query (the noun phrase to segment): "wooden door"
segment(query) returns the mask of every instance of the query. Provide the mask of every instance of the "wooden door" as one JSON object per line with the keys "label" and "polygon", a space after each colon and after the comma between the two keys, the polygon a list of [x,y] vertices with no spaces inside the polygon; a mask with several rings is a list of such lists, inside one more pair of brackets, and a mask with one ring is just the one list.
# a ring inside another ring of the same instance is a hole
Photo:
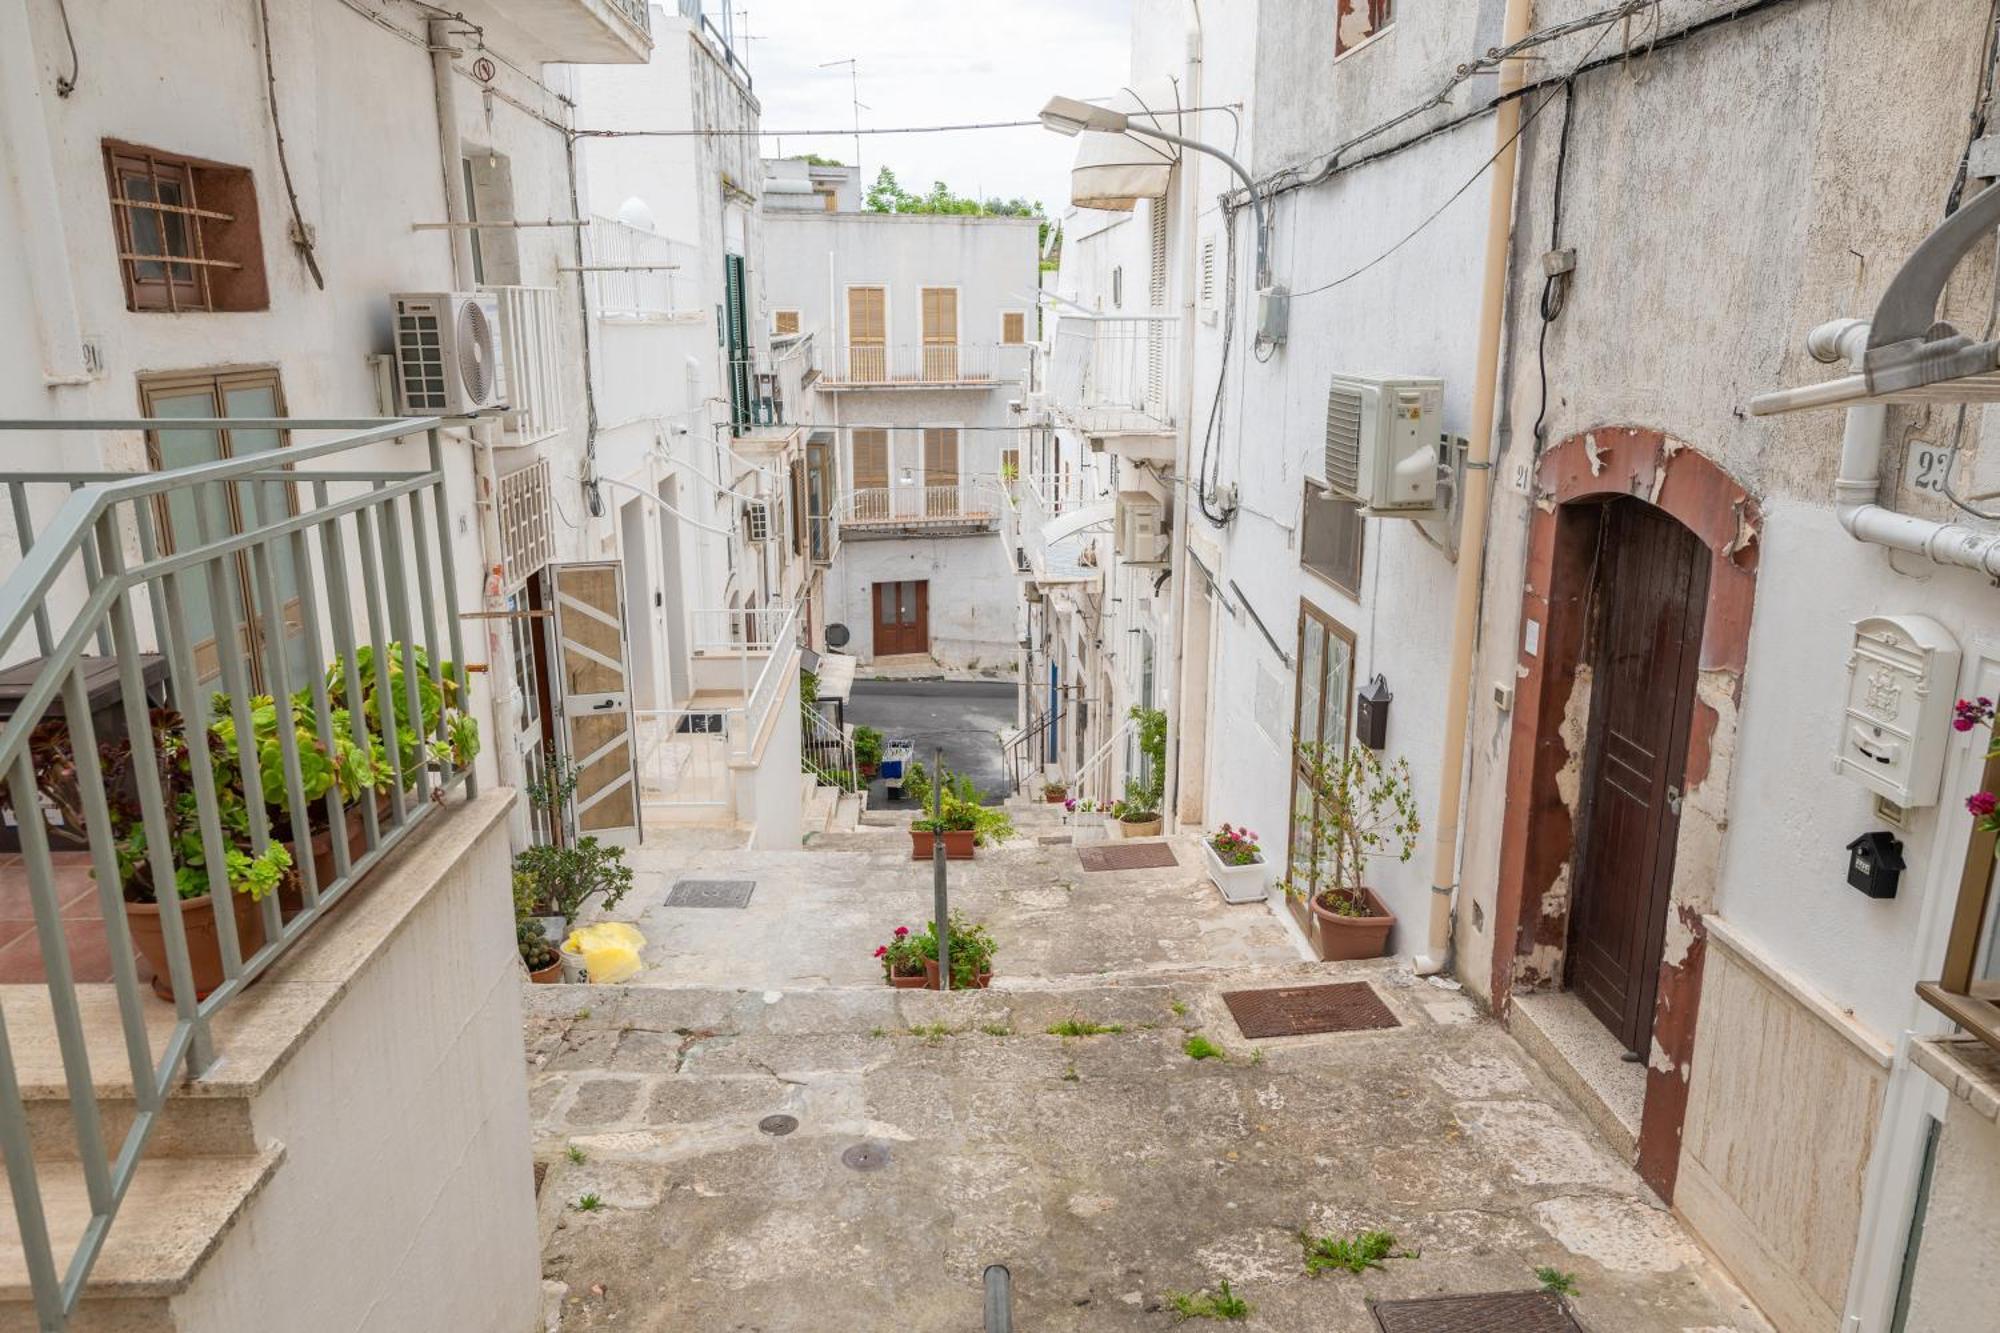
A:
{"label": "wooden door", "polygon": [[551,565],[556,607],[557,655],[561,682],[563,734],[569,758],[577,770],[573,815],[579,834],[601,836],[636,832],[638,824],[630,682],[620,564],[616,561]]}
{"label": "wooden door", "polygon": [[887,378],[886,338],[886,293],[884,287],[851,287],[847,293],[849,380],[857,382],[881,382]]}
{"label": "wooden door", "polygon": [[921,289],[923,376],[925,381],[948,382],[958,380],[958,291],[954,288],[940,287]]}
{"label": "wooden door", "polygon": [[1599,606],[1590,656],[1592,692],[1585,753],[1581,829],[1576,856],[1576,891],[1567,969],[1569,985],[1630,1051],[1644,1055],[1650,1040],[1669,901],[1707,584],[1708,553],[1692,533],[1664,513],[1636,499],[1620,499],[1605,506],[1593,596]]}
{"label": "wooden door", "polygon": [[873,642],[875,657],[928,653],[928,631],[927,618],[928,580],[875,583],[873,595]]}

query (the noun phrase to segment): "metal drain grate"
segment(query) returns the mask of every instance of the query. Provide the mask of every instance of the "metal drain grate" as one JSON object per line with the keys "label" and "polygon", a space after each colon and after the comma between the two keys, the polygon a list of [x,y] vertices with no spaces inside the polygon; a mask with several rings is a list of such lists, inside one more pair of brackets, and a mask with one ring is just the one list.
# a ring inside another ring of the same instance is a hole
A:
{"label": "metal drain grate", "polygon": [[1106,844],[1085,846],[1078,849],[1078,855],[1083,871],[1112,871],[1172,867],[1179,864],[1171,846],[1165,842],[1115,842]]}
{"label": "metal drain grate", "polygon": [[1381,1333],[1585,1333],[1559,1295],[1545,1290],[1507,1293],[1489,1293],[1373,1303],[1372,1311]]}
{"label": "metal drain grate", "polygon": [[1401,1024],[1375,991],[1365,982],[1338,983],[1227,992],[1222,995],[1244,1038],[1258,1038],[1329,1033],[1397,1027]]}
{"label": "metal drain grate", "polygon": [[799,1123],[796,1117],[786,1114],[773,1114],[762,1118],[758,1123],[758,1129],[765,1134],[778,1137],[789,1135],[797,1129]]}
{"label": "metal drain grate", "polygon": [[1066,834],[1058,835],[1041,835],[1038,840],[1039,845],[1047,847],[1065,846],[1073,844],[1073,835]]}
{"label": "metal drain grate", "polygon": [[852,1169],[865,1172],[881,1170],[891,1163],[890,1146],[879,1142],[865,1141],[851,1146],[840,1155],[842,1163]]}
{"label": "metal drain grate", "polygon": [[746,908],[751,898],[756,881],[746,880],[709,880],[685,879],[675,883],[665,901],[664,906],[683,908],[716,908],[735,909]]}

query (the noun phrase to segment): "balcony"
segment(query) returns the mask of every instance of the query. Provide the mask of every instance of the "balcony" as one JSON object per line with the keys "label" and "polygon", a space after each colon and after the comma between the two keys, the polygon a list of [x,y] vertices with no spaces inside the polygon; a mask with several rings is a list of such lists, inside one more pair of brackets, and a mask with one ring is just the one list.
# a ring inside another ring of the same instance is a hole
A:
{"label": "balcony", "polygon": [[[672,819],[677,813],[690,817],[732,808],[737,803],[739,774],[762,766],[775,721],[775,709],[797,676],[799,608],[793,605],[774,605],[752,609],[701,608],[688,615],[692,695],[681,708],[636,710],[637,762],[642,803],[651,811]],[[771,759],[781,771],[796,775],[796,759]]]}
{"label": "balcony", "polygon": [[1063,314],[1058,320],[1048,369],[1047,388],[1050,409],[1058,420],[1091,437],[1173,435],[1180,403],[1179,318],[1173,315],[1109,316]]}
{"label": "balcony", "polygon": [[577,64],[644,64],[654,49],[648,0],[492,0],[492,8],[527,32],[536,41],[536,53],[546,62]]}
{"label": "balcony", "polygon": [[1007,486],[1012,535],[1011,548],[1016,554],[1017,572],[1038,586],[1087,585],[1101,578],[1097,532],[1112,519],[1111,501],[1092,501],[1082,478],[1071,475],[1029,474]]}
{"label": "balcony", "polygon": [[586,231],[594,312],[600,320],[645,323],[706,320],[708,312],[702,295],[700,257],[694,246],[612,218],[597,214]]}
{"label": "balcony", "polygon": [[993,482],[965,479],[942,485],[907,484],[887,487],[861,488],[842,496],[836,511],[841,540],[859,540],[877,537],[926,536],[978,533],[994,529],[1002,502]]}
{"label": "balcony", "polygon": [[569,363],[564,357],[561,338],[562,318],[561,293],[554,287],[490,286],[484,288],[499,297],[503,372],[509,408],[503,415],[503,446],[526,447],[562,433],[567,421],[563,374]]}
{"label": "balcony", "polygon": [[823,391],[964,389],[969,390],[1022,389],[1028,373],[1030,349],[1026,345],[931,343],[855,345],[832,351],[815,386]]}

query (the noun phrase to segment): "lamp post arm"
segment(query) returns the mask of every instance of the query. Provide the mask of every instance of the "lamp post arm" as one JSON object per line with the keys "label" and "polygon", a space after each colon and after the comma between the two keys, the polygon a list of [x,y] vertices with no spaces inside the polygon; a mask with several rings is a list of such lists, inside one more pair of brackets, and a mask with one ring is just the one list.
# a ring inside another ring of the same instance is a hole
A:
{"label": "lamp post arm", "polygon": [[1269,286],[1270,280],[1267,243],[1267,227],[1264,206],[1254,181],[1245,168],[1229,154],[1215,147],[1187,137],[1128,121],[1126,128],[1129,132],[1157,139],[1212,156],[1225,164],[1241,181],[1248,191],[1256,232],[1256,284],[1259,289]]}

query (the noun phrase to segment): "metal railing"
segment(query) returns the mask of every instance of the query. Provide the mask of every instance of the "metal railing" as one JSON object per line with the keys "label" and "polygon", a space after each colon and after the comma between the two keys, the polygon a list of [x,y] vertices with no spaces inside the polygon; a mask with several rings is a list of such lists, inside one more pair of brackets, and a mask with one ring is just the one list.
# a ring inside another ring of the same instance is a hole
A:
{"label": "metal railing", "polygon": [[1174,428],[1178,401],[1179,317],[1171,314],[1116,316],[1063,314],[1057,322],[1049,367],[1048,390],[1052,410],[1086,433],[1157,433]]}
{"label": "metal railing", "polygon": [[1086,533],[1074,534],[1058,542],[1049,542],[1045,531],[1052,520],[1080,509],[1091,501],[1086,482],[1077,474],[1030,474],[1015,485],[1012,494],[1015,506],[1018,547],[1027,558],[1030,574],[1041,582],[1083,582],[1098,574],[1100,566],[1088,562],[1095,539]]}
{"label": "metal railing", "polygon": [[864,792],[852,737],[844,728],[837,725],[814,706],[801,709],[804,731],[802,739],[802,767],[822,784],[840,787],[844,790]]}
{"label": "metal railing", "polygon": [[490,286],[483,288],[499,297],[502,362],[510,408],[502,417],[508,445],[527,446],[561,433],[566,423],[563,373],[570,363],[564,358],[561,340],[562,315],[560,293],[554,287]]}
{"label": "metal railing", "polygon": [[779,604],[750,609],[732,608],[703,608],[690,611],[690,640],[693,650],[698,653],[769,652],[774,644],[783,642],[782,629],[796,611],[792,605]]}
{"label": "metal railing", "polygon": [[651,807],[727,807],[733,804],[733,782],[729,765],[731,740],[745,732],[744,709],[739,707],[718,709],[635,710],[641,804]]}
{"label": "metal railing", "polygon": [[1042,777],[1045,771],[1044,754],[1047,748],[1050,729],[1060,714],[1044,710],[1032,718],[1027,726],[1005,737],[1002,743],[1002,759],[1007,775],[1008,789],[1018,794],[1028,794],[1034,779]]}
{"label": "metal railing", "polygon": [[921,343],[917,344],[850,344],[828,356],[819,385],[825,388],[949,385],[1001,386],[1025,382],[1029,365],[1029,348],[1022,344]]}
{"label": "metal railing", "polygon": [[929,522],[992,523],[1002,502],[992,483],[969,478],[942,485],[905,485],[861,488],[842,495],[837,506],[838,522],[851,526],[918,524]]}
{"label": "metal railing", "polygon": [[[21,558],[0,585],[0,661],[40,653],[34,680],[0,730],[0,770],[21,842],[21,861],[0,873],[26,880],[91,1221],[66,1255],[51,1238],[14,1048],[0,1019],[0,1143],[40,1327],[60,1330],[73,1310],[182,1068],[199,1075],[218,1058],[210,1022],[430,814],[449,788],[474,789],[468,719],[456,707],[467,698],[441,440],[436,418],[389,421],[198,419],[0,423],[0,432],[231,432],[239,447],[257,433],[344,431],[339,437],[147,474],[0,473]],[[67,932],[102,933],[135,1106],[130,1126],[107,1145]],[[159,940],[147,944],[158,993],[171,996],[175,1021],[155,1051],[126,906],[151,899]],[[100,919],[63,918],[51,840],[87,848]],[[320,470],[409,435],[428,439],[424,464],[413,470]],[[113,668],[122,738],[97,727],[108,668]],[[164,679],[165,707],[149,698],[149,657]]]}
{"label": "metal railing", "polygon": [[603,319],[637,321],[671,319],[705,315],[699,253],[692,245],[598,214],[586,230],[590,284],[596,313]]}
{"label": "metal railing", "polygon": [[750,73],[735,51],[733,39],[733,10],[726,0],[716,6],[720,19],[720,26],[708,17],[703,0],[679,0],[678,6],[681,16],[695,26],[696,31],[702,34],[718,58],[749,88],[753,85]]}
{"label": "metal railing", "polygon": [[610,0],[611,5],[616,10],[650,39],[651,35],[650,0]]}
{"label": "metal railing", "polygon": [[1128,719],[1110,734],[1092,756],[1079,766],[1069,786],[1071,797],[1080,801],[1088,801],[1101,805],[1117,800],[1122,794],[1115,787],[1114,759],[1127,737],[1133,734],[1136,723]]}

